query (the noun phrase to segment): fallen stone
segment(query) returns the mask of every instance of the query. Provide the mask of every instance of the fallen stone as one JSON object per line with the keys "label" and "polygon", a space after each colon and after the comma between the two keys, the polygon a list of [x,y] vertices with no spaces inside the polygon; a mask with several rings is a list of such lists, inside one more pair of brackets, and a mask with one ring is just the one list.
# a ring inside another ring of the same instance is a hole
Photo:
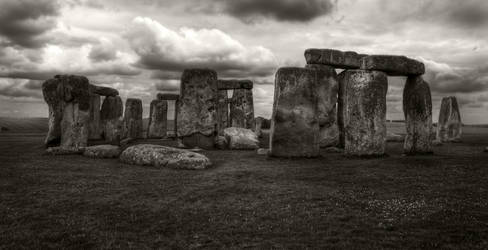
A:
{"label": "fallen stone", "polygon": [[[188,137],[198,133],[210,138],[209,138],[213,145],[214,137],[217,133],[217,97],[217,72],[207,69],[190,69],[184,71],[181,78],[180,97],[178,101],[177,114],[178,119],[177,126],[177,131],[178,137]],[[185,145],[191,148],[196,146],[207,149],[203,145]],[[182,140],[187,143],[200,142],[197,140]]]}
{"label": "fallen stone", "polygon": [[260,155],[268,155],[269,153],[269,149],[267,148],[261,148],[257,149],[257,154]]}
{"label": "fallen stone", "polygon": [[252,89],[253,87],[253,82],[249,80],[237,80],[234,79],[230,80],[218,80],[217,85],[219,90],[239,89]]}
{"label": "fallen stone", "polygon": [[382,55],[372,55],[361,58],[360,63],[360,68],[364,70],[374,70],[381,71],[391,76],[410,76],[421,75],[425,73],[425,67],[423,63],[413,59],[404,56]]}
{"label": "fallen stone", "polygon": [[52,155],[68,155],[79,154],[83,154],[83,153],[85,149],[84,147],[50,147],[46,149],[46,153]]}
{"label": "fallen stone", "polygon": [[158,93],[157,95],[157,99],[160,100],[178,100],[179,98],[179,94],[168,94]]}
{"label": "fallen stone", "polygon": [[118,158],[121,152],[120,147],[112,145],[96,145],[98,146],[94,146],[86,147],[83,154],[85,156],[93,158]]}
{"label": "fallen stone", "polygon": [[143,165],[153,166],[159,168],[186,169],[205,169],[211,166],[211,162],[206,156],[193,152],[187,150],[163,146],[155,145],[142,144],[138,145],[132,146],[124,150],[120,156],[121,161],[128,164]]}
{"label": "fallen stone", "polygon": [[430,88],[427,82],[425,82],[421,76],[412,76],[407,79],[404,89],[403,98],[403,109],[405,117],[406,129],[407,134],[406,135],[404,145],[404,153],[408,155],[421,154],[428,154],[432,153],[432,145],[431,134],[433,129],[432,122],[432,104]]}
{"label": "fallen stone", "polygon": [[387,79],[387,75],[379,71],[355,70],[347,70],[344,81],[345,83],[345,111],[344,115],[345,143],[345,154],[353,156],[383,156],[385,152],[386,138],[386,97],[388,85]]}
{"label": "fallen stone", "polygon": [[452,96],[448,97],[445,97],[442,99],[437,126],[437,130],[436,139],[442,142],[456,141],[456,140],[460,141],[462,134],[462,123],[459,108],[456,97]]}
{"label": "fallen stone", "polygon": [[320,129],[320,147],[337,146],[339,141],[339,131],[337,123],[337,113],[336,108],[339,85],[337,75],[335,69],[330,66],[314,64],[310,64],[305,67],[316,71],[316,90],[318,94],[318,118]]}
{"label": "fallen stone", "polygon": [[404,136],[398,134],[392,133],[394,132],[387,131],[386,140],[388,142],[404,142]]}
{"label": "fallen stone", "polygon": [[114,97],[119,95],[119,93],[116,89],[108,87],[98,86],[90,84],[90,92],[101,96],[110,96]]}
{"label": "fallen stone", "polygon": [[123,121],[123,132],[124,138],[132,138],[136,139],[138,138],[142,138],[142,134],[143,130],[142,125],[142,102],[140,99],[132,98],[127,98],[126,102]]}
{"label": "fallen stone", "polygon": [[229,125],[232,127],[237,127],[250,129],[254,129],[254,114],[253,95],[251,89],[236,89],[233,91],[233,95],[230,101],[230,111],[229,115],[230,123]]}
{"label": "fallen stone", "polygon": [[270,156],[283,157],[314,157],[319,156],[319,124],[317,111],[318,99],[318,94],[316,90],[316,72],[310,69],[286,67],[278,69],[275,78],[275,90],[270,138]]}
{"label": "fallen stone", "polygon": [[224,137],[226,136],[216,136],[215,141],[215,147],[218,149],[225,150],[223,149],[228,149],[228,142],[226,138]]}
{"label": "fallen stone", "polygon": [[122,130],[123,122],[122,120],[123,106],[121,98],[118,96],[113,97],[109,96],[104,99],[100,113],[101,124],[102,130],[102,135],[106,142],[117,145],[119,144],[122,137]]}
{"label": "fallen stone", "polygon": [[224,136],[228,143],[228,148],[238,150],[243,149],[241,150],[250,149],[257,149],[259,146],[259,141],[257,136],[252,130],[243,128],[232,127],[224,129]]}
{"label": "fallen stone", "polygon": [[167,131],[167,118],[168,104],[166,100],[153,100],[150,105],[150,110],[148,127],[147,132],[147,138],[165,138]]}
{"label": "fallen stone", "polygon": [[183,148],[192,148],[197,147],[202,148],[207,150],[211,150],[215,148],[215,135],[208,135],[208,136],[201,133],[196,133],[186,136],[180,137],[181,141],[184,146]]}
{"label": "fallen stone", "polygon": [[359,69],[360,65],[359,61],[361,57],[355,52],[348,51],[346,52],[330,49],[307,49],[305,52],[305,56],[307,64],[317,64],[328,65],[336,68],[349,69]]}

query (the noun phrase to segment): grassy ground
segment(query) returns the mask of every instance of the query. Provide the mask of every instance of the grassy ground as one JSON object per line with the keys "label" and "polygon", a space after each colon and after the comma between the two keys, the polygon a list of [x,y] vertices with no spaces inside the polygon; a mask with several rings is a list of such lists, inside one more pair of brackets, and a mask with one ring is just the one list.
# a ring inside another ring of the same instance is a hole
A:
{"label": "grassy ground", "polygon": [[482,153],[483,148],[488,145],[488,129],[468,130],[463,143],[436,147],[434,156],[401,157],[401,143],[388,143],[389,157],[378,159],[347,159],[339,154],[325,154],[316,159],[268,159],[251,151],[203,151],[215,163],[212,169],[201,171],[185,171],[125,165],[115,160],[98,160],[75,156],[43,156],[42,135],[0,134],[0,249],[43,248],[129,248],[137,249],[158,248],[266,248],[337,248],[360,249],[401,248],[488,249],[488,153]]}

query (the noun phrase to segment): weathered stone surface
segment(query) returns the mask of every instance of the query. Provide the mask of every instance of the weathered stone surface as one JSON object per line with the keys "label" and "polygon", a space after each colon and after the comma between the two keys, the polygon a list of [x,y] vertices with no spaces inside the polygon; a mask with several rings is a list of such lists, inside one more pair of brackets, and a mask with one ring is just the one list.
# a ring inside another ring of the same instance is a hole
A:
{"label": "weathered stone surface", "polygon": [[123,123],[123,132],[124,138],[142,138],[142,134],[143,130],[142,125],[142,102],[140,99],[132,98],[128,98],[126,101]]}
{"label": "weathered stone surface", "polygon": [[343,148],[345,147],[345,133],[344,122],[346,107],[345,103],[346,97],[346,88],[345,88],[347,80],[350,78],[353,73],[354,72],[347,70],[345,70],[339,74],[338,75],[338,79],[339,85],[338,89],[337,112],[337,121],[339,136],[339,140],[338,147]]}
{"label": "weathered stone surface", "polygon": [[314,64],[310,64],[305,67],[314,70],[315,70],[317,79],[316,81],[317,87],[315,88],[318,94],[318,118],[320,129],[320,147],[325,147],[336,146],[339,141],[339,131],[337,123],[337,113],[336,108],[338,91],[339,87],[338,78],[335,70],[332,66]]}
{"label": "weathered stone surface", "polygon": [[204,155],[186,150],[156,145],[141,144],[139,145],[131,146],[124,150],[120,156],[120,160],[125,163],[132,164],[153,166],[159,168],[188,169],[205,169],[211,166],[210,160]]}
{"label": "weathered stone surface", "polygon": [[254,129],[254,114],[253,95],[251,89],[234,89],[232,97],[230,101],[230,115],[229,113],[230,121],[230,127],[238,127],[250,129]]}
{"label": "weathered stone surface", "polygon": [[63,117],[61,123],[61,142],[60,146],[65,148],[74,147],[86,147],[88,141],[90,113],[89,110],[81,110],[79,103],[68,102],[65,106],[63,113]]}
{"label": "weathered stone surface", "polygon": [[256,153],[259,155],[268,155],[269,153],[269,149],[267,148],[261,148],[257,149]]}
{"label": "weathered stone surface", "polygon": [[217,104],[217,127],[218,133],[219,135],[223,135],[223,130],[228,127],[229,127],[229,102],[230,102],[228,97],[227,90],[220,90],[218,91]]}
{"label": "weathered stone surface", "polygon": [[243,128],[231,127],[229,128],[224,129],[224,135],[228,143],[228,148],[237,150],[242,149],[257,149],[259,146],[259,141],[257,136],[252,130]]}
{"label": "weathered stone surface", "polygon": [[253,87],[253,82],[250,80],[239,80],[233,79],[231,80],[218,80],[218,81],[217,85],[219,90],[239,89],[252,89]]}
{"label": "weathered stone surface", "polygon": [[316,90],[316,74],[314,70],[288,67],[278,69],[275,78],[275,90],[272,119],[271,120],[270,145],[270,156],[285,157],[315,157],[319,155],[319,124],[317,112],[318,98],[318,94]]}
{"label": "weathered stone surface", "polygon": [[153,100],[150,105],[150,110],[148,127],[147,132],[147,138],[162,138],[166,137],[167,129],[167,118],[168,104],[166,100]]}
{"label": "weathered stone surface", "polygon": [[257,117],[255,120],[255,126],[254,130],[257,136],[260,138],[262,137],[262,132],[263,122],[264,118],[262,117]]}
{"label": "weathered stone surface", "polygon": [[345,140],[345,154],[355,156],[375,156],[384,155],[386,140],[386,95],[388,86],[387,75],[378,71],[356,70],[350,70],[345,76],[345,105],[344,118]]}
{"label": "weathered stone surface", "polygon": [[91,93],[90,96],[90,107],[89,116],[90,114],[89,121],[89,139],[100,139],[102,135],[102,131],[100,113],[101,100],[100,95]]}
{"label": "weathered stone surface", "polygon": [[442,142],[454,141],[458,141],[461,139],[462,131],[462,123],[459,108],[456,97],[452,96],[442,98],[437,126],[437,130],[436,139]]}
{"label": "weathered stone surface", "polygon": [[[217,72],[207,69],[190,69],[184,71],[181,78],[180,97],[178,102],[177,115],[178,119],[177,128],[177,133],[179,137],[184,137],[191,136],[197,132],[207,137],[211,137],[210,141],[214,142],[214,137],[217,133]],[[198,143],[201,140],[183,140],[183,143],[188,142],[194,142]],[[200,145],[186,145],[189,147],[197,147],[206,148]]]}
{"label": "weathered stone surface", "polygon": [[46,154],[55,155],[68,155],[79,154],[83,154],[83,153],[85,149],[84,147],[48,147],[46,150]]}
{"label": "weathered stone surface", "polygon": [[389,142],[404,142],[405,137],[401,135],[393,133],[394,132],[387,131],[386,137],[386,141]]}
{"label": "weathered stone surface", "polygon": [[335,147],[328,147],[323,150],[327,153],[343,153],[344,151],[344,149],[343,148]]}
{"label": "weathered stone surface", "polygon": [[215,137],[215,146],[217,149],[221,149],[221,150],[229,148],[228,147],[228,142],[224,135],[220,135]]}
{"label": "weathered stone surface", "polygon": [[99,86],[90,84],[90,92],[101,96],[110,96],[115,97],[113,96],[118,96],[119,94],[118,90],[114,89],[114,88]]}
{"label": "weathered stone surface", "polygon": [[198,147],[203,149],[210,150],[215,148],[215,140],[216,136],[214,135],[207,135],[209,136],[199,133],[195,133],[188,136],[181,137],[181,141],[184,146],[184,148],[193,148]]}
{"label": "weathered stone surface", "polygon": [[160,100],[178,100],[179,98],[179,94],[172,94],[158,93],[157,95],[157,99]]}
{"label": "weathered stone surface", "polygon": [[355,52],[349,51],[345,52],[337,50],[329,49],[307,49],[305,52],[305,56],[307,64],[318,64],[327,65],[338,68],[347,69],[357,69],[361,66],[359,62],[360,58],[366,55],[359,55]]}
{"label": "weathered stone surface", "polygon": [[123,106],[121,98],[119,96],[111,97],[109,96],[104,99],[100,113],[103,133],[102,131],[103,137],[106,142],[117,145],[119,144],[122,137],[122,128],[123,122],[122,120]]}
{"label": "weathered stone surface", "polygon": [[42,90],[44,99],[48,105],[49,110],[48,131],[44,142],[47,147],[60,145],[61,137],[61,122],[64,108],[65,104],[63,100],[57,95],[57,89],[60,82],[56,79],[49,79],[42,84]]}
{"label": "weathered stone surface", "polygon": [[420,154],[433,153],[432,148],[431,131],[433,130],[432,123],[432,104],[430,88],[427,82],[425,82],[421,76],[408,77],[404,90],[403,97],[403,111],[405,116],[406,132],[407,132],[404,143],[404,154]]}
{"label": "weathered stone surface", "polygon": [[85,156],[93,158],[118,158],[121,152],[121,151],[119,146],[109,145],[96,145],[98,146],[94,146],[86,147],[83,154]]}
{"label": "weathered stone surface", "polygon": [[360,68],[364,70],[375,70],[384,72],[391,76],[410,76],[421,75],[425,73],[425,67],[423,63],[413,59],[404,56],[382,55],[372,55],[361,58],[360,63]]}

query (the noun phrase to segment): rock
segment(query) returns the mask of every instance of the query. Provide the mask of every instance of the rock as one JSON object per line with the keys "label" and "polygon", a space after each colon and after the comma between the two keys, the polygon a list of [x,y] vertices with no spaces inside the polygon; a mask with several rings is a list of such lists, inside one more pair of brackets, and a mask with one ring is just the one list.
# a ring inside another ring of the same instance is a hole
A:
{"label": "rock", "polygon": [[428,154],[432,153],[432,146],[431,133],[433,129],[432,122],[432,104],[430,88],[427,82],[425,82],[421,76],[410,76],[407,80],[404,90],[403,97],[403,111],[405,116],[406,128],[406,135],[404,145],[404,153],[409,155],[420,154]]}
{"label": "rock", "polygon": [[129,144],[130,144],[135,141],[137,140],[134,138],[125,138],[121,140],[120,141],[120,147],[125,148],[129,146]]}
{"label": "rock", "polygon": [[257,149],[259,146],[259,141],[257,136],[252,130],[243,128],[232,127],[224,129],[224,137],[225,137],[228,144],[229,149]]}
{"label": "rock", "polygon": [[[214,137],[217,133],[216,129],[217,127],[217,72],[207,69],[190,69],[184,71],[181,78],[180,97],[178,102],[177,115],[178,119],[177,128],[178,137],[188,137],[198,133],[210,139],[213,145]],[[206,145],[185,145],[191,148],[196,146],[207,149],[208,141],[203,139]],[[183,143],[199,143],[199,140],[188,140],[182,139]]]}
{"label": "rock", "polygon": [[214,149],[215,147],[215,135],[210,135],[208,136],[201,133],[195,133],[190,135],[182,137],[181,138],[181,142],[185,146],[181,148],[192,148],[197,147],[202,148],[208,150]]}
{"label": "rock", "polygon": [[46,149],[46,153],[52,155],[68,155],[79,154],[83,154],[83,153],[85,149],[84,147],[50,147]]}
{"label": "rock", "polygon": [[328,147],[323,150],[327,153],[343,153],[344,151],[344,149],[336,147]]}
{"label": "rock", "polygon": [[113,97],[108,96],[104,99],[100,113],[103,133],[102,133],[104,138],[106,142],[117,145],[119,144],[122,137],[122,129],[123,123],[122,118],[123,106],[121,98],[119,96]]}
{"label": "rock", "polygon": [[226,138],[224,137],[226,136],[216,136],[215,139],[215,147],[218,149],[225,150],[223,149],[228,149],[228,142]]}
{"label": "rock", "polygon": [[119,93],[116,89],[108,87],[98,86],[90,84],[90,92],[101,96],[110,96],[114,97],[119,95]]}
{"label": "rock", "polygon": [[88,157],[97,158],[118,158],[120,154],[120,147],[112,145],[96,145],[98,146],[94,146],[86,147],[84,152],[83,155]]}
{"label": "rock", "polygon": [[179,98],[179,94],[170,94],[158,93],[157,95],[157,99],[160,100],[178,100]]}
{"label": "rock", "polygon": [[88,138],[92,140],[100,139],[102,134],[101,120],[100,115],[100,107],[101,102],[100,95],[91,93],[93,94],[90,94],[90,108],[89,115],[90,113],[88,128],[89,134]]}
{"label": "rock", "polygon": [[255,125],[254,130],[255,132],[259,139],[260,138],[262,137],[262,130],[263,122],[264,118],[260,117],[257,117],[255,120]]}
{"label": "rock", "polygon": [[360,68],[364,70],[375,70],[384,72],[390,76],[410,76],[421,75],[425,73],[425,67],[423,63],[413,59],[404,56],[382,55],[372,55],[361,58],[360,63]]}
{"label": "rock", "polygon": [[163,146],[155,145],[141,144],[139,145],[132,146],[124,150],[120,156],[120,160],[125,163],[132,164],[153,166],[159,168],[188,169],[205,169],[211,166],[211,162],[206,156],[186,150]]}
{"label": "rock", "polygon": [[142,123],[142,100],[133,98],[128,98],[126,101],[123,122],[123,138],[142,138],[142,130],[143,132]]}
{"label": "rock", "polygon": [[229,100],[227,92],[227,90],[219,90],[218,92],[217,107],[217,127],[218,133],[219,135],[223,135],[223,130],[228,127],[229,127]]}
{"label": "rock", "polygon": [[359,60],[362,57],[355,52],[349,51],[345,52],[337,50],[329,49],[307,49],[305,52],[305,56],[307,64],[318,64],[327,65],[338,68],[347,69],[358,69],[360,66]]}
{"label": "rock", "polygon": [[380,156],[384,155],[386,142],[386,97],[388,85],[387,79],[387,75],[378,71],[356,70],[347,70],[344,80],[345,84],[345,103],[344,118],[345,140],[345,154],[355,156]]}
{"label": "rock", "polygon": [[437,130],[436,139],[442,142],[446,142],[456,140],[460,140],[462,133],[462,123],[459,109],[456,97],[450,96],[442,99],[441,107],[439,113],[439,117],[437,125]]}
{"label": "rock", "polygon": [[404,136],[398,134],[392,133],[394,132],[387,131],[386,137],[386,141],[389,142],[404,142]]}
{"label": "rock", "polygon": [[317,110],[318,100],[318,92],[315,90],[316,86],[316,71],[308,69],[287,67],[278,69],[275,78],[275,91],[270,136],[270,156],[283,157],[315,157],[319,155],[319,126]]}
{"label": "rock", "polygon": [[168,104],[166,100],[153,100],[150,105],[150,110],[148,127],[147,132],[147,138],[165,138],[167,131],[167,118]]}
{"label": "rock", "polygon": [[437,140],[433,140],[432,142],[432,146],[442,146],[443,143],[441,141]]}
{"label": "rock", "polygon": [[339,87],[338,89],[337,112],[337,122],[339,133],[339,138],[338,147],[343,148],[345,147],[345,131],[344,122],[346,107],[346,90],[345,86],[347,81],[351,76],[351,72],[348,70],[343,70],[338,76]]}
{"label": "rock", "polygon": [[334,68],[326,65],[310,64],[305,67],[316,71],[317,81],[317,85],[316,89],[318,93],[318,118],[320,129],[320,147],[336,146],[339,141],[339,132],[337,122],[337,113],[336,108],[339,85],[337,75]]}
{"label": "rock", "polygon": [[230,101],[230,115],[229,113],[230,125],[232,127],[237,127],[250,129],[254,129],[254,110],[252,90],[250,89],[234,89],[232,97]]}
{"label": "rock", "polygon": [[249,80],[239,80],[234,79],[230,80],[218,80],[217,85],[219,90],[238,89],[252,89],[253,87],[253,82]]}
{"label": "rock", "polygon": [[61,140],[61,121],[63,116],[63,112],[65,104],[63,100],[57,95],[57,90],[59,83],[58,79],[49,79],[42,84],[42,91],[45,102],[48,104],[49,112],[48,127],[48,131],[44,142],[47,147],[58,146]]}
{"label": "rock", "polygon": [[261,148],[257,149],[257,154],[260,155],[268,155],[269,153],[269,149],[265,148]]}

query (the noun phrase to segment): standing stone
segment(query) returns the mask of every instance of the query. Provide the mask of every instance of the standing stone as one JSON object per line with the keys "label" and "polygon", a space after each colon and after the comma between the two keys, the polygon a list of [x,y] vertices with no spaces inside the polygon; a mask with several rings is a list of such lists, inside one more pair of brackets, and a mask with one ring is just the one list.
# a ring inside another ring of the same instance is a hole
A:
{"label": "standing stone", "polygon": [[92,93],[90,93],[90,108],[89,129],[89,139],[95,140],[101,138],[102,131],[100,117],[100,106],[101,100],[100,95]]}
{"label": "standing stone", "polygon": [[[167,133],[167,136],[170,137],[176,137],[177,135],[177,124],[178,116],[177,118],[178,110],[178,106],[179,94],[172,94],[162,93],[158,93],[157,95],[157,99],[160,100],[170,101],[174,101],[174,108],[173,127],[173,132],[171,133]],[[170,106],[169,104],[171,103],[168,103],[168,110]]]}
{"label": "standing stone", "polygon": [[377,156],[384,155],[386,140],[386,97],[388,85],[386,74],[378,71],[358,70],[348,70],[344,76],[345,92],[344,128],[345,130],[345,154],[356,156]]}
{"label": "standing stone", "polygon": [[425,154],[432,153],[432,143],[431,139],[432,123],[432,104],[430,88],[427,82],[425,82],[421,76],[408,77],[404,90],[403,97],[403,110],[405,117],[407,135],[406,135],[404,143],[404,153],[409,155],[418,154]]}
{"label": "standing stone", "polygon": [[55,76],[55,77],[59,82],[57,90],[59,96],[65,103],[63,111],[63,116],[61,122],[61,141],[60,146],[63,148],[82,148],[87,146],[90,114],[90,102],[89,83],[87,78],[82,76],[67,75]]}
{"label": "standing stone", "polygon": [[223,130],[228,127],[229,127],[229,101],[228,97],[227,90],[218,90],[217,109],[217,119],[218,123],[217,125],[218,129],[218,133],[219,135],[223,135]]}
{"label": "standing stone", "polygon": [[446,142],[450,141],[455,142],[460,141],[462,133],[462,123],[459,109],[456,97],[452,96],[448,97],[444,97],[442,100],[437,127],[436,140],[440,142]]}
{"label": "standing stone", "polygon": [[59,146],[61,139],[61,122],[64,108],[65,104],[63,100],[58,96],[57,90],[59,82],[58,79],[49,79],[42,84],[42,90],[44,99],[48,105],[49,110],[48,131],[44,142],[46,147]]}
{"label": "standing stone", "polygon": [[118,145],[122,137],[122,121],[123,105],[120,96],[114,96],[116,97],[108,96],[104,99],[100,113],[101,117],[102,124],[103,136],[106,142]]}
{"label": "standing stone", "polygon": [[320,147],[324,147],[337,146],[339,139],[339,131],[337,123],[337,112],[336,110],[337,98],[339,86],[336,72],[334,68],[330,66],[314,64],[310,64],[305,67],[316,71],[317,82],[317,87],[315,88],[318,94],[318,118],[320,129]]}
{"label": "standing stone", "polygon": [[178,119],[177,128],[177,133],[183,144],[188,147],[198,147],[206,149],[210,149],[214,147],[214,138],[217,133],[217,100],[218,96],[217,83],[217,72],[207,69],[189,69],[184,71],[181,78],[180,97],[178,103],[177,115]]}
{"label": "standing stone", "polygon": [[344,126],[345,110],[346,89],[345,87],[346,83],[346,79],[349,79],[352,73],[348,70],[343,70],[338,76],[339,86],[338,91],[337,112],[337,122],[339,133],[339,140],[338,147],[340,148],[344,148],[345,146],[345,130]]}
{"label": "standing stone", "polygon": [[257,117],[255,120],[255,128],[254,130],[256,134],[259,138],[262,137],[262,132],[263,122],[264,118],[262,117]]}
{"label": "standing stone", "polygon": [[315,157],[319,155],[319,124],[317,112],[318,93],[315,89],[316,85],[316,72],[313,70],[302,68],[287,67],[278,69],[275,78],[275,90],[270,137],[270,156],[283,157]]}
{"label": "standing stone", "polygon": [[252,89],[234,89],[232,97],[230,103],[230,119],[231,127],[237,127],[250,129],[254,129],[254,111],[253,100]]}
{"label": "standing stone", "polygon": [[132,98],[128,98],[126,101],[123,123],[123,132],[124,138],[129,138],[133,139],[142,138],[142,133],[143,129],[142,122],[142,102],[140,99]]}
{"label": "standing stone", "polygon": [[167,118],[168,104],[166,100],[153,100],[150,105],[149,123],[147,131],[147,138],[162,138],[166,137],[167,127]]}

